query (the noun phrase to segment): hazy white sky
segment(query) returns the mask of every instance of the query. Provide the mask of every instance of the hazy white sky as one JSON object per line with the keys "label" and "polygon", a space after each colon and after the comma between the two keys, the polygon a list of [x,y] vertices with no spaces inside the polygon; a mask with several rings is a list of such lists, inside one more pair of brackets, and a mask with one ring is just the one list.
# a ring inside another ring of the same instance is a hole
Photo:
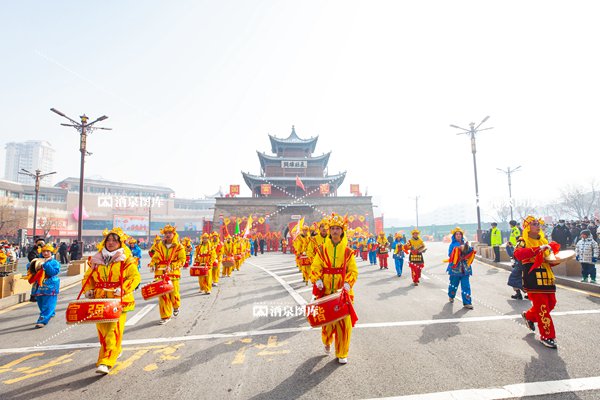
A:
{"label": "hazy white sky", "polygon": [[57,179],[79,175],[78,133],[59,124],[65,121],[49,111],[52,106],[75,118],[85,112],[90,118],[109,115],[103,125],[114,129],[110,132],[96,131],[88,140],[88,150],[93,153],[86,164],[86,176],[126,182],[168,185],[181,197],[200,197],[232,184],[242,185],[242,195],[248,195],[240,170],[258,174],[260,167],[255,150],[271,152],[267,133],[286,138],[294,124],[299,137],[319,136],[317,154],[332,150],[328,172],[349,171],[340,194],[349,194],[350,182],[365,188],[386,217],[411,218],[414,214],[414,196],[419,194],[422,212],[452,203],[474,203],[474,180],[469,138],[456,135],[449,123],[465,127],[490,115],[484,127],[495,127],[477,137],[479,183],[483,215],[492,213],[488,204],[507,198],[507,178],[495,168],[523,166],[513,177],[514,199],[553,199],[567,184],[589,184],[598,170],[600,71],[598,49],[600,4],[596,1],[283,1],[203,1],[3,2],[0,8],[1,57],[0,143],[24,140],[47,140],[55,146]]}

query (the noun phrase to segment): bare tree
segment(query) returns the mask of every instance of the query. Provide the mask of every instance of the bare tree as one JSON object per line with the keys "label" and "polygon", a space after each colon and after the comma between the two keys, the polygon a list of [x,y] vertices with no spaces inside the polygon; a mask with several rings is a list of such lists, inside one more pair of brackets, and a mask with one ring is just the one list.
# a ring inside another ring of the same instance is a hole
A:
{"label": "bare tree", "polygon": [[595,186],[597,185],[592,181],[590,184],[590,190],[586,190],[580,186],[571,186],[561,192],[561,199],[566,215],[567,215],[580,220],[593,215],[596,210],[599,194]]}
{"label": "bare tree", "polygon": [[506,222],[509,220],[511,212],[509,204],[503,201],[492,205],[492,207],[495,212],[495,217],[497,218],[497,222]]}
{"label": "bare tree", "polygon": [[17,212],[12,199],[8,198],[0,198],[0,238],[13,237],[17,236],[17,232],[21,218]]}
{"label": "bare tree", "polygon": [[527,216],[532,215],[535,213],[535,208],[531,203],[529,200],[521,200],[519,201],[515,201],[515,205],[513,209],[518,217],[519,220],[524,220]]}
{"label": "bare tree", "polygon": [[58,225],[58,221],[55,219],[43,217],[39,217],[37,227],[42,229],[44,233],[43,234],[44,238],[47,240],[49,237],[49,232],[53,229],[55,229]]}

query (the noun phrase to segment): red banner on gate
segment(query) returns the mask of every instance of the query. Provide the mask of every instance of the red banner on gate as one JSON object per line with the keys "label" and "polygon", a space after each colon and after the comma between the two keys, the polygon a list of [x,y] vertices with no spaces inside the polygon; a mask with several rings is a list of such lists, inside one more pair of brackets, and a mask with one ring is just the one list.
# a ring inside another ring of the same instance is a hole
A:
{"label": "red banner on gate", "polygon": [[359,184],[350,184],[350,193],[353,194],[359,194],[360,192],[359,188]]}
{"label": "red banner on gate", "polygon": [[329,184],[325,183],[320,185],[320,193],[323,194],[328,194],[330,193],[330,189]]}
{"label": "red banner on gate", "polygon": [[271,185],[269,184],[261,184],[261,194],[264,195],[270,195],[271,193]]}
{"label": "red banner on gate", "polygon": [[240,185],[230,185],[230,196],[240,195]]}

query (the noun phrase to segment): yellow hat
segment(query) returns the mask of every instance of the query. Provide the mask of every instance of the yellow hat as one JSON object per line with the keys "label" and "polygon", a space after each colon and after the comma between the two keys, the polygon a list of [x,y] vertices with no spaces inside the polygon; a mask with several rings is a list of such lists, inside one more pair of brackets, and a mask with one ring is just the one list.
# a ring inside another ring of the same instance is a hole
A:
{"label": "yellow hat", "polygon": [[47,251],[49,251],[53,253],[55,252],[55,250],[52,244],[50,243],[46,244],[40,249],[40,252]]}
{"label": "yellow hat", "polygon": [[170,224],[166,224],[160,231],[160,233],[164,235],[165,233],[170,232],[176,232],[176,226],[171,226]]}
{"label": "yellow hat", "polygon": [[345,231],[347,230],[348,226],[348,222],[346,216],[343,217],[338,214],[332,213],[328,220],[330,228],[336,226],[340,227]]}
{"label": "yellow hat", "polygon": [[532,222],[537,221],[540,225],[540,226],[545,224],[544,220],[541,218],[536,218],[530,215],[526,217],[523,222],[523,227],[524,229],[529,227],[529,226]]}
{"label": "yellow hat", "polygon": [[128,243],[134,245],[132,244],[136,244],[137,242],[137,240],[135,238],[131,237],[128,239]]}
{"label": "yellow hat", "polygon": [[204,238],[208,239],[210,237],[208,233],[203,233],[201,236],[202,239],[206,239]]}
{"label": "yellow hat", "polygon": [[461,233],[464,237],[464,231],[459,227],[457,227],[452,230],[451,229],[451,234],[453,237],[456,232],[461,232]]}
{"label": "yellow hat", "polygon": [[415,228],[416,229],[414,229],[411,231],[411,235],[414,235],[415,233],[420,234],[420,231],[419,230]]}
{"label": "yellow hat", "polygon": [[110,234],[114,234],[118,236],[119,240],[121,246],[120,247],[124,249],[126,256],[130,256],[131,252],[127,244],[128,237],[119,226],[109,231],[105,229],[103,233],[104,238],[97,246],[97,248],[100,252],[105,246],[106,239]]}

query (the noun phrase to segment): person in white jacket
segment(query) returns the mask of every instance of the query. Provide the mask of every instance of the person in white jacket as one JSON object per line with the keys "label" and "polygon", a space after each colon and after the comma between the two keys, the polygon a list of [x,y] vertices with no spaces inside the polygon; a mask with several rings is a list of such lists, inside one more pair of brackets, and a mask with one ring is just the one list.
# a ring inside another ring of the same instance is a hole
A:
{"label": "person in white jacket", "polygon": [[596,283],[596,269],[595,264],[597,261],[599,253],[599,249],[598,245],[591,236],[590,230],[585,229],[580,232],[581,238],[576,245],[576,259],[581,263],[582,271],[582,278],[581,282],[587,282],[589,277],[591,283]]}

